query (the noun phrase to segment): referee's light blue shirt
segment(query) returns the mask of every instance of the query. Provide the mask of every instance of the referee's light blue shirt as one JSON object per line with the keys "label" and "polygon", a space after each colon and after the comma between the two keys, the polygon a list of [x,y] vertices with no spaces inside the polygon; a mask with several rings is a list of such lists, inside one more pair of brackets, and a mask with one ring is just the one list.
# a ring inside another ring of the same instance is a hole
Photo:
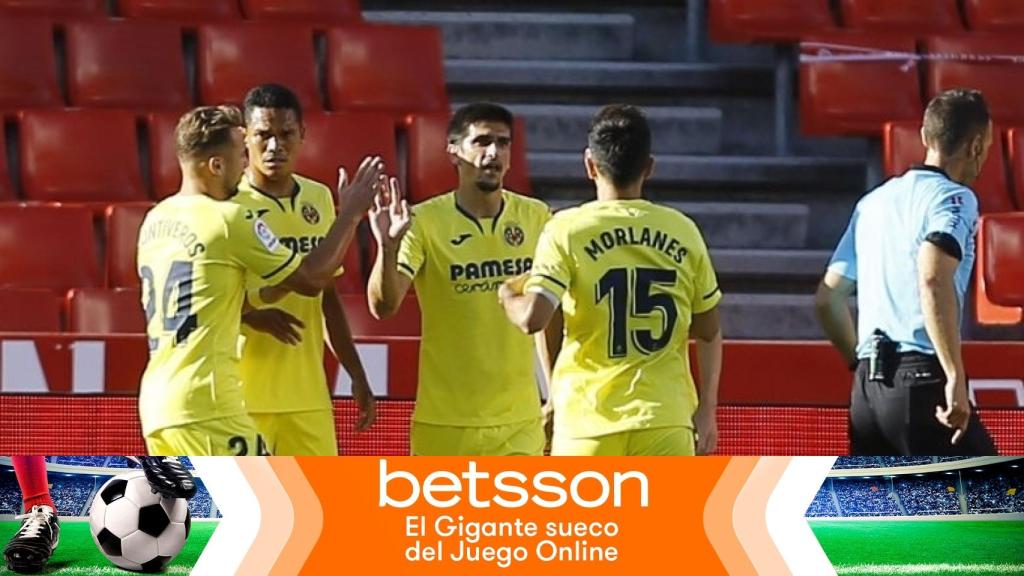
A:
{"label": "referee's light blue shirt", "polygon": [[972,190],[951,180],[940,168],[918,166],[886,182],[863,197],[859,202],[828,266],[829,270],[856,282],[858,311],[858,358],[869,356],[869,340],[875,328],[881,329],[898,345],[901,352],[913,351],[934,354],[934,347],[927,334],[921,304],[917,262],[919,248],[929,234],[935,233],[949,235],[960,248],[961,258],[955,274],[955,286],[961,319],[964,299],[975,258],[975,233],[978,217],[977,200]]}

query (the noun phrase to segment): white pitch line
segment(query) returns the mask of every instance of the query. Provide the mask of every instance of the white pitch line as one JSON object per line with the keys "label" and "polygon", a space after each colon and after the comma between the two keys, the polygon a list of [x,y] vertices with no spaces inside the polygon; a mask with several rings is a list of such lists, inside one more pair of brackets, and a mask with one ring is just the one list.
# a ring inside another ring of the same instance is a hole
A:
{"label": "white pitch line", "polygon": [[1024,573],[1024,564],[1005,564],[983,563],[975,564],[943,563],[935,564],[877,565],[866,565],[836,566],[836,572],[840,575],[910,575],[927,574],[931,575],[950,574],[995,574],[999,575],[1004,574],[1020,575]]}
{"label": "white pitch line", "polygon": [[[52,572],[46,572],[54,576],[125,576],[133,573],[113,566],[93,567],[78,566],[62,568]],[[186,566],[176,565],[170,567],[160,574],[191,574],[191,568]]]}

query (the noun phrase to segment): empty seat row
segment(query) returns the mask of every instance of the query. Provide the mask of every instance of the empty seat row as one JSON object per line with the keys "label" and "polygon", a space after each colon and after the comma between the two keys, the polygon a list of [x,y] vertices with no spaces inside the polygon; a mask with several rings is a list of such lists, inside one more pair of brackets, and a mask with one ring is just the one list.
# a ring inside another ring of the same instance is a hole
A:
{"label": "empty seat row", "polygon": [[[131,111],[102,109],[32,109],[20,112],[17,116],[19,170],[22,200],[98,203],[102,206],[109,203],[163,198],[177,190],[181,179],[175,148],[174,130],[179,116],[178,112],[154,112],[143,117],[147,135],[149,184],[144,183],[137,126],[140,119]],[[390,173],[397,174],[401,164],[397,150],[395,123],[391,116],[372,112],[322,113],[305,114],[306,136],[297,167],[299,172],[331,186],[336,183],[338,166],[347,166],[352,172],[364,156],[381,155]],[[400,126],[409,143],[407,189],[410,199],[415,202],[452,189],[456,182],[455,171],[446,153],[448,112],[438,112],[408,116]],[[530,193],[526,162],[525,130],[521,121],[516,121],[512,167],[506,183],[509,188],[524,193]],[[0,200],[20,198],[14,193],[5,154],[0,154]]]}
{"label": "empty seat row", "polygon": [[[995,125],[989,156],[978,178],[972,186],[978,198],[981,213],[996,213],[1024,210],[1024,130],[1016,128],[1003,132]],[[926,151],[921,140],[921,121],[912,121],[887,123],[884,128],[883,139],[883,165],[887,175],[900,174],[913,165],[923,163]],[[1007,173],[1008,163],[1012,177],[1008,182]]]}
{"label": "empty seat row", "polygon": [[1020,324],[1024,319],[1024,211],[1018,213],[986,215],[981,218],[978,229],[977,256],[975,271],[975,315],[980,323],[991,325]]}
{"label": "empty seat row", "polygon": [[[0,269],[0,288],[39,289],[62,292],[78,288],[139,288],[135,259],[138,232],[146,212],[152,205],[147,203],[116,204],[108,207],[98,243],[92,212],[84,207],[52,205],[0,204],[0,253],[4,261]],[[338,287],[342,292],[361,293],[365,290],[365,277],[359,245],[354,242],[345,259],[346,272],[338,280]]]}
{"label": "empty seat row", "polygon": [[813,135],[876,135],[884,121],[920,120],[923,112],[923,102],[952,87],[969,87],[983,91],[995,121],[1007,125],[1024,123],[1024,101],[1018,97],[1024,89],[1024,40],[1020,37],[931,37],[920,42],[920,50],[913,39],[887,36],[839,35],[807,38],[801,45],[800,88],[801,128],[805,133]]}
{"label": "empty seat row", "polygon": [[[83,288],[70,290],[64,295],[49,290],[0,288],[0,332],[39,332],[50,333],[63,332],[97,334],[145,334],[145,321],[139,288]],[[370,315],[364,294],[342,294],[341,301],[353,335],[373,337],[416,337],[420,335],[420,314],[416,297],[407,297],[394,317],[381,322]]]}
{"label": "empty seat row", "polygon": [[842,30],[891,33],[915,36],[962,33],[965,29],[982,32],[1024,32],[1024,4],[1018,0],[963,0],[962,11],[959,0],[838,0],[836,14],[832,10],[830,0],[708,0],[710,39],[721,42],[794,42],[808,36]]}
{"label": "empty seat row", "polygon": [[114,14],[108,13],[108,0],[0,0],[0,15],[26,15],[56,18],[115,15],[136,18],[158,18],[186,22],[201,22],[211,20],[246,18],[251,19],[286,19],[332,23],[358,21],[361,17],[359,0],[117,0],[113,4]]}
{"label": "empty seat row", "polygon": [[[447,106],[440,32],[434,27],[374,25],[333,27],[326,31],[325,88],[320,87],[314,32],[311,26],[293,23],[240,22],[203,25],[198,28],[195,55],[197,102],[203,104],[240,103],[251,86],[272,81],[289,87],[296,93],[304,107],[312,111],[324,109],[377,111],[399,116],[412,112],[445,110]],[[67,103],[59,87],[53,25],[45,20],[0,18],[0,114],[31,107],[71,106],[140,109],[182,109],[195,103],[186,74],[187,67],[181,27],[167,22],[107,19],[75,21],[65,24]]]}

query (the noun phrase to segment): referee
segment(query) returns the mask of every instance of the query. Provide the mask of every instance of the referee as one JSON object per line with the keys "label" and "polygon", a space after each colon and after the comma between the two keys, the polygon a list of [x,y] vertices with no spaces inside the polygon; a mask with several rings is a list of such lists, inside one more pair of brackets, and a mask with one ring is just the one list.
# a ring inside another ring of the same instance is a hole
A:
{"label": "referee", "polygon": [[[954,88],[933,98],[925,112],[921,138],[927,149],[925,163],[887,181],[859,200],[816,294],[816,310],[823,330],[855,372],[851,397],[849,430],[852,455],[996,455],[995,445],[970,405],[959,332],[964,298],[975,257],[974,234],[978,217],[978,202],[971,188],[986,159],[993,136],[988,108],[980,91]],[[856,286],[859,317],[856,329],[846,302]]]}

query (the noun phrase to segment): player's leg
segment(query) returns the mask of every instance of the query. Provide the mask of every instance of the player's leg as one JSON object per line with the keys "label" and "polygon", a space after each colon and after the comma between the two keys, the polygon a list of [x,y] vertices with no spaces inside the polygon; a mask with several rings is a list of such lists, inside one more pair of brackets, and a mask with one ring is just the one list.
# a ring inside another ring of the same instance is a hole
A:
{"label": "player's leg", "polygon": [[572,438],[559,433],[556,425],[555,433],[552,440],[551,456],[626,456],[628,443],[628,432],[621,432],[594,437],[580,438]]}
{"label": "player's leg", "polygon": [[276,455],[293,456],[335,456],[339,454],[333,409],[311,411],[256,414],[251,415],[257,427],[264,437],[270,452]]}
{"label": "player's leg", "polygon": [[5,547],[4,554],[7,567],[17,573],[33,573],[41,571],[58,545],[60,528],[57,516],[57,509],[50,495],[45,460],[43,456],[13,456],[12,460],[19,485],[21,489],[26,513],[15,518],[23,520],[21,527]]}
{"label": "player's leg", "polygon": [[626,455],[633,456],[695,456],[695,438],[693,429],[681,426],[629,431],[627,435],[628,440]]}
{"label": "player's leg", "polygon": [[258,431],[254,422],[248,415],[216,419],[180,426],[161,429],[146,437],[147,449],[151,456],[226,456],[271,455],[262,436]]}

